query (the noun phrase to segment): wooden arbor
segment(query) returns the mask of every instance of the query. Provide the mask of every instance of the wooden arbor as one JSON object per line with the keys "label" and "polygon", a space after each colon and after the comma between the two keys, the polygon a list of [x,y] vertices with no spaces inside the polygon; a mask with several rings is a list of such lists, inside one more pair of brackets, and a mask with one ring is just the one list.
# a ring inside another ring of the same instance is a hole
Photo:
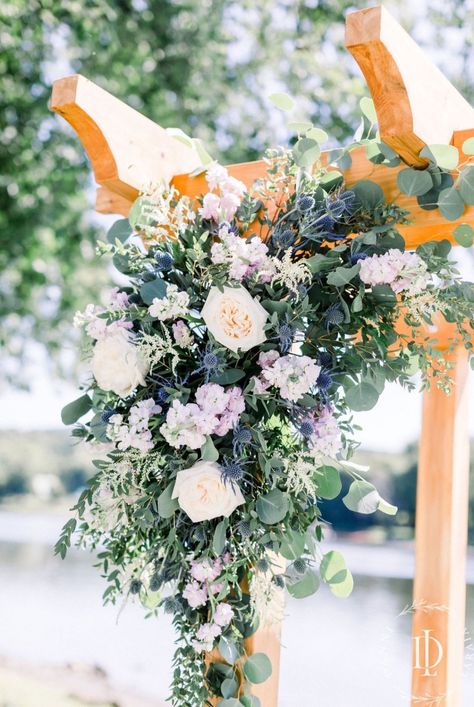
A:
{"label": "wooden arbor", "polygon": [[[416,554],[414,600],[412,682],[412,705],[439,705],[459,707],[464,643],[465,585],[465,566],[468,496],[467,357],[462,349],[450,353],[454,364],[455,391],[449,398],[434,388],[424,394],[423,415],[417,497]],[[408,164],[422,167],[424,162],[418,155],[425,144],[451,143],[460,148],[466,138],[474,135],[474,111],[382,6],[348,14],[346,25],[346,45],[360,66],[369,86],[376,108],[382,140],[399,153]],[[98,184],[96,208],[101,213],[127,214],[132,202],[146,183],[164,178],[170,180],[181,193],[191,196],[207,191],[202,177],[192,178],[188,175],[199,163],[194,151],[177,141],[162,128],[83,77],[78,75],[55,81],[50,108],[65,118],[76,131],[88,155]],[[458,222],[447,222],[438,210],[426,211],[419,208],[414,198],[401,195],[396,183],[397,169],[371,164],[362,148],[352,152],[352,166],[344,173],[348,185],[366,177],[378,182],[388,200],[395,201],[411,212],[412,222],[401,230],[409,248],[432,239],[452,238],[452,231],[460,222],[474,224],[474,207],[467,207]],[[271,679],[255,689],[264,707],[277,707],[279,638],[259,631],[246,648],[250,651],[264,650],[273,659],[274,673]],[[228,166],[229,172],[249,185],[265,172],[265,165],[259,161]],[[451,328],[440,326],[436,333],[439,349],[447,351]]]}

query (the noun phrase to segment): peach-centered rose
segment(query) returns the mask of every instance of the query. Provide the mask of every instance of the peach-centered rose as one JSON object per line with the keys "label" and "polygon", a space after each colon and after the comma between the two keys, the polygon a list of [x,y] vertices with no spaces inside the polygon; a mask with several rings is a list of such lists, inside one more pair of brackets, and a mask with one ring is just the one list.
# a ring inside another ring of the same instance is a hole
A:
{"label": "peach-centered rose", "polygon": [[200,522],[218,517],[229,517],[236,508],[245,502],[240,488],[231,484],[224,484],[221,477],[221,468],[216,462],[200,461],[189,468],[179,471],[177,475],[172,497],[177,498],[180,507],[194,523]]}
{"label": "peach-centered rose", "polygon": [[132,338],[126,331],[122,330],[114,334],[106,336],[95,344],[91,365],[93,374],[99,387],[105,391],[112,391],[122,398],[127,397],[139,385],[145,385],[144,376],[148,373],[149,366],[133,342]]}
{"label": "peach-centered rose", "polygon": [[235,288],[224,287],[222,292],[216,287],[211,288],[201,314],[209,330],[218,342],[235,352],[239,349],[245,351],[264,342],[266,338],[264,329],[268,314],[262,306],[243,286]]}

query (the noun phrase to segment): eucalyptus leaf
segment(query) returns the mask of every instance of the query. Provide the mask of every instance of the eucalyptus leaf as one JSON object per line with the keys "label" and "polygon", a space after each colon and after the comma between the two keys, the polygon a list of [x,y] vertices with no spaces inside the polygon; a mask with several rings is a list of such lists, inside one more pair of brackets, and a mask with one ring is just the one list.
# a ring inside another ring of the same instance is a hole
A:
{"label": "eucalyptus leaf", "polygon": [[404,193],[411,196],[419,196],[428,192],[433,186],[433,181],[430,173],[426,170],[418,170],[410,167],[401,170],[397,176],[397,183],[400,190]]}
{"label": "eucalyptus leaf", "polygon": [[346,574],[345,578],[342,582],[336,583],[331,583],[329,586],[332,593],[338,598],[347,598],[352,592],[354,586],[354,582],[353,577],[349,569],[346,568]]}
{"label": "eucalyptus leaf", "polygon": [[325,553],[320,564],[320,573],[322,578],[326,583],[330,584],[334,582],[339,583],[345,578],[345,574],[341,577],[341,573],[347,570],[345,560],[342,554],[337,551],[330,551]]}
{"label": "eucalyptus leaf", "polygon": [[336,498],[340,492],[342,487],[339,470],[333,467],[324,465],[326,466],[319,467],[316,472],[317,494],[321,498],[330,500]]}
{"label": "eucalyptus leaf", "polygon": [[454,238],[458,244],[464,247],[469,247],[473,245],[474,239],[474,229],[468,224],[461,224],[457,226],[453,233]]}
{"label": "eucalyptus leaf", "polygon": [[238,684],[234,676],[231,678],[225,678],[221,685],[221,693],[224,698],[233,698],[238,688]]}
{"label": "eucalyptus leaf", "polygon": [[63,424],[68,425],[74,424],[92,408],[92,399],[87,395],[83,395],[62,408],[61,417]]}
{"label": "eucalyptus leaf", "polygon": [[338,267],[327,275],[327,283],[334,286],[339,287],[344,286],[353,280],[358,274],[360,270],[360,265],[361,264],[357,263],[351,267]]}
{"label": "eucalyptus leaf", "polygon": [[293,132],[300,134],[305,134],[313,128],[313,124],[308,121],[291,121],[287,123],[288,129]]}
{"label": "eucalyptus leaf", "polygon": [[295,104],[294,99],[285,92],[277,92],[272,94],[268,97],[272,104],[281,110],[286,112],[290,111],[294,108]]}
{"label": "eucalyptus leaf", "polygon": [[292,597],[299,599],[305,598],[315,593],[319,588],[319,578],[313,570],[308,569],[302,578],[287,584],[287,590]]}
{"label": "eucalyptus leaf", "polygon": [[459,160],[459,151],[455,146],[446,144],[431,144],[424,147],[420,152],[420,156],[428,159],[442,169],[451,170],[455,169],[457,167]]}
{"label": "eucalyptus leaf", "polygon": [[319,144],[316,140],[302,136],[295,144],[293,148],[293,154],[296,164],[301,167],[306,168],[311,167],[320,155],[320,149]]}
{"label": "eucalyptus leaf", "polygon": [[457,183],[460,195],[466,204],[470,205],[474,205],[474,165],[470,165],[463,168],[458,176]]}
{"label": "eucalyptus leaf", "polygon": [[368,97],[362,97],[359,102],[360,108],[363,114],[368,120],[372,124],[378,123],[378,120],[374,102],[372,98]]}
{"label": "eucalyptus leaf", "polygon": [[161,299],[165,297],[167,289],[166,282],[161,278],[157,278],[141,285],[140,290],[140,295],[142,299],[146,304],[151,305],[155,298]]}
{"label": "eucalyptus leaf", "polygon": [[123,244],[129,238],[132,233],[132,228],[128,219],[124,218],[116,221],[107,232],[107,240],[114,245],[117,239]]}
{"label": "eucalyptus leaf", "polygon": [[246,662],[244,664],[243,671],[246,678],[253,684],[260,684],[267,680],[272,675],[272,665],[267,655],[263,653],[255,653],[247,658]]}
{"label": "eucalyptus leaf", "polygon": [[278,489],[274,489],[268,493],[261,496],[257,499],[256,506],[257,515],[262,522],[269,525],[277,523],[283,520],[288,511],[289,505],[288,497],[283,492]]}
{"label": "eucalyptus leaf", "polygon": [[288,529],[285,533],[281,541],[280,550],[282,556],[291,561],[296,559],[303,555],[305,548],[305,534],[300,533],[292,529]]}
{"label": "eucalyptus leaf", "polygon": [[212,438],[208,435],[204,444],[201,448],[201,458],[203,461],[216,462],[219,458],[219,453],[214,444]]}
{"label": "eucalyptus leaf", "polygon": [[370,483],[364,480],[355,480],[352,483],[346,496],[342,499],[345,506],[352,511],[364,514],[370,514],[375,512],[378,508],[381,498],[375,487]]}
{"label": "eucalyptus leaf", "polygon": [[351,189],[356,195],[356,203],[364,209],[373,209],[384,202],[384,194],[381,188],[377,183],[370,180],[361,180],[352,186]]}
{"label": "eucalyptus leaf", "polygon": [[240,380],[245,376],[245,372],[239,369],[227,369],[220,374],[211,377],[210,382],[216,383],[222,385],[227,385],[232,384]]}
{"label": "eucalyptus leaf", "polygon": [[320,144],[324,144],[329,138],[327,132],[320,128],[316,127],[312,127],[311,129],[306,132],[306,137],[316,140]]}
{"label": "eucalyptus leaf", "polygon": [[456,220],[463,214],[465,205],[463,199],[458,191],[453,187],[440,191],[438,202],[440,210],[447,220]]}
{"label": "eucalyptus leaf", "polygon": [[172,498],[175,483],[174,479],[158,497],[158,512],[162,518],[166,519],[172,517],[175,512],[179,507],[178,500]]}
{"label": "eucalyptus leaf", "polygon": [[238,660],[239,656],[239,652],[236,645],[234,641],[228,637],[224,636],[221,636],[219,641],[218,648],[219,652],[226,662],[232,665]]}
{"label": "eucalyptus leaf", "polygon": [[238,699],[234,698],[230,698],[228,699],[224,699],[220,701],[217,703],[217,707],[242,707],[242,703]]}
{"label": "eucalyptus leaf", "polygon": [[462,151],[467,155],[474,155],[474,137],[471,137],[464,141],[464,142],[462,146]]}
{"label": "eucalyptus leaf", "polygon": [[347,403],[350,408],[355,411],[366,411],[372,409],[376,404],[379,398],[379,394],[375,386],[367,382],[362,382],[357,385],[351,387],[346,390],[345,397]]}
{"label": "eucalyptus leaf", "polygon": [[219,522],[215,529],[213,537],[213,549],[217,556],[222,554],[224,550],[226,542],[226,533],[228,525],[227,519],[223,519],[223,520]]}

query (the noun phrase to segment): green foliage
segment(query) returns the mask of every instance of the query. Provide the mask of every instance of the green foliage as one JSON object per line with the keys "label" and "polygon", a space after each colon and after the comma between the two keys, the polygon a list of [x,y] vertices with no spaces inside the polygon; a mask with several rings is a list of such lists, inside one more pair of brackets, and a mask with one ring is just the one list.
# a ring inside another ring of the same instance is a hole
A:
{"label": "green foliage", "polygon": [[269,678],[272,673],[272,666],[268,657],[263,653],[255,653],[247,658],[244,664],[243,670],[246,678],[253,684],[258,684],[263,682]]}

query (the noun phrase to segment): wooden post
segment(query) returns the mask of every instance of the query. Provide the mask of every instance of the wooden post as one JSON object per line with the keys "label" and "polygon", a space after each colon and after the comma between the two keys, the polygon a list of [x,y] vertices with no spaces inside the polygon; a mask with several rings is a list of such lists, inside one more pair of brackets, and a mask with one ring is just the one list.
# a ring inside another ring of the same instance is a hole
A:
{"label": "wooden post", "polygon": [[467,352],[461,347],[449,356],[454,364],[453,374],[454,390],[449,397],[434,386],[424,394],[423,417],[418,474],[416,516],[416,570],[414,588],[412,703],[414,707],[426,706],[461,707],[461,683],[464,649],[465,605],[465,574],[467,535],[469,470],[468,395],[469,382]]}

